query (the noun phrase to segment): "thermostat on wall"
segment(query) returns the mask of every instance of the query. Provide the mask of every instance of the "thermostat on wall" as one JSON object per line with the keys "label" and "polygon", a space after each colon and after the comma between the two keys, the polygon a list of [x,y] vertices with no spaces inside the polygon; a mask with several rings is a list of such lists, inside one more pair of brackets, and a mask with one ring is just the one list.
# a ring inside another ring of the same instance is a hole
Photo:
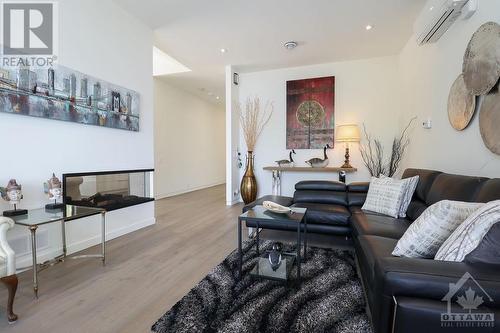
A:
{"label": "thermostat on wall", "polygon": [[432,122],[431,118],[427,118],[427,120],[425,120],[422,124],[423,128],[426,129],[431,129],[432,127]]}

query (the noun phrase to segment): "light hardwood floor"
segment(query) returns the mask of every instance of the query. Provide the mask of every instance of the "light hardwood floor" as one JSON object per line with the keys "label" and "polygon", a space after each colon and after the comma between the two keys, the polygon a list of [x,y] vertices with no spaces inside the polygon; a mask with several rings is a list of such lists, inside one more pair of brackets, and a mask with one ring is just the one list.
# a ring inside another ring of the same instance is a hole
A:
{"label": "light hardwood floor", "polygon": [[[73,333],[86,332],[150,332],[151,325],[236,247],[236,229],[237,217],[241,210],[241,205],[230,207],[225,206],[224,185],[211,188],[157,201],[156,206],[157,224],[113,240],[107,243],[107,264],[104,268],[96,259],[83,262],[69,260],[44,271],[39,275],[40,285],[40,299],[33,300],[30,270],[19,275],[20,283],[15,303],[15,311],[19,316],[18,322],[9,326],[5,317],[6,292],[0,287],[0,333],[21,332]],[[83,252],[96,251],[96,247]]]}

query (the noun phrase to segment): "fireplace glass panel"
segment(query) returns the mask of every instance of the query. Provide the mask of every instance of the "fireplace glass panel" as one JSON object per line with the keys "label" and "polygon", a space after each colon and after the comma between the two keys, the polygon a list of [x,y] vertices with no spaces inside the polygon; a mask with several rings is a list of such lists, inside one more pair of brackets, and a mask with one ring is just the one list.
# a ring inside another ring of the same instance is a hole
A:
{"label": "fireplace glass panel", "polygon": [[63,175],[64,195],[65,203],[73,205],[103,208],[109,211],[155,200],[151,193],[151,188],[150,184],[152,176],[152,170],[123,171],[118,171],[106,173],[104,172],[91,173],[69,174]]}

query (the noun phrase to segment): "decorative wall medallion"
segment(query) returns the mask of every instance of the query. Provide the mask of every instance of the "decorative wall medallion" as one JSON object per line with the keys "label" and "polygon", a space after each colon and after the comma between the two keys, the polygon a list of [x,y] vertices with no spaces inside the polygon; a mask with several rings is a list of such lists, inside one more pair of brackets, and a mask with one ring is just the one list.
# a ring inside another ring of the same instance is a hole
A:
{"label": "decorative wall medallion", "polygon": [[318,126],[322,125],[325,117],[325,113],[324,109],[322,105],[316,101],[312,100],[308,100],[301,103],[297,109],[296,113],[297,119],[303,126],[308,127],[313,126]]}
{"label": "decorative wall medallion", "polygon": [[479,118],[479,122],[481,135],[486,147],[494,153],[500,155],[500,96],[499,87],[497,86],[494,90],[484,97],[481,107]]}
{"label": "decorative wall medallion", "polygon": [[450,90],[448,101],[448,116],[450,123],[455,130],[462,131],[467,127],[471,120],[474,114],[476,105],[476,97],[470,93],[465,84],[464,77],[461,73],[454,82]]}
{"label": "decorative wall medallion", "polygon": [[486,94],[493,88],[500,78],[500,25],[494,22],[487,22],[480,27],[473,35],[468,45],[464,55],[463,70],[465,83],[469,91],[475,95],[482,95]]}

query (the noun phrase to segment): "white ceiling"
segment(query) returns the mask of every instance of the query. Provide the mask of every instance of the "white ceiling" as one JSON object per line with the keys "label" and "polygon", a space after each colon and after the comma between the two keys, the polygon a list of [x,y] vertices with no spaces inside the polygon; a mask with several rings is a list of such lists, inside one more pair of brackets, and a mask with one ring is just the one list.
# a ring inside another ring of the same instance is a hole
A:
{"label": "white ceiling", "polygon": [[[240,72],[245,72],[382,56],[397,54],[411,36],[413,23],[426,0],[211,0],[113,0],[154,30],[156,46],[192,70],[191,72],[171,75],[163,79],[213,102],[222,103],[224,99],[224,66],[230,64],[235,65]],[[299,46],[291,51],[284,49],[283,43],[290,40],[298,41]],[[224,55],[220,51],[221,47],[229,50]],[[367,31],[365,25],[372,25],[374,29]],[[222,98],[218,101],[213,97],[218,95]],[[215,95],[208,96],[209,91]]]}

